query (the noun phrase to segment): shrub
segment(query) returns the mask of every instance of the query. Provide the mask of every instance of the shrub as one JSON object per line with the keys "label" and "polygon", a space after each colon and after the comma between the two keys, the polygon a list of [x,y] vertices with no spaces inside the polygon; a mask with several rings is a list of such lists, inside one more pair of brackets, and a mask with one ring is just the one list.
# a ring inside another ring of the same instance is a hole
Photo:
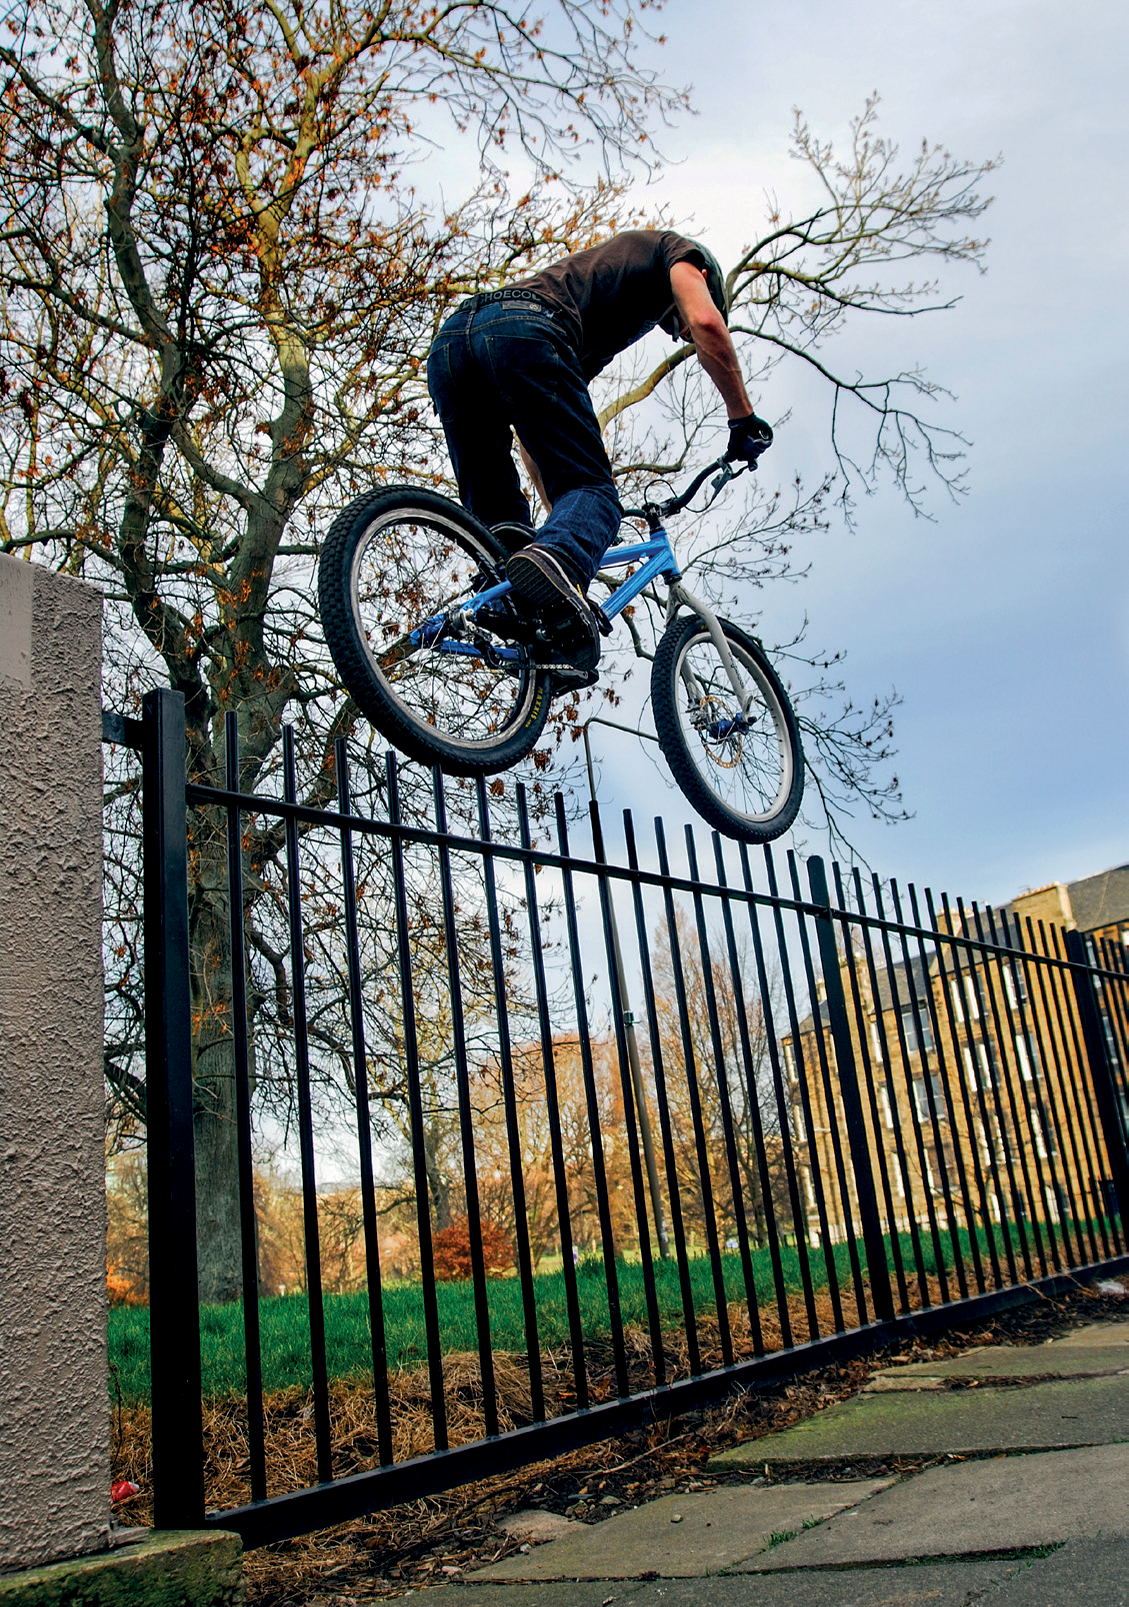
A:
{"label": "shrub", "polygon": [[[432,1243],[435,1276],[438,1281],[468,1280],[472,1274],[470,1229],[468,1219],[463,1217],[454,1220],[445,1228],[433,1234]],[[513,1245],[509,1235],[500,1227],[488,1219],[481,1222],[481,1233],[483,1260],[487,1277],[500,1276],[513,1266],[515,1261]]]}

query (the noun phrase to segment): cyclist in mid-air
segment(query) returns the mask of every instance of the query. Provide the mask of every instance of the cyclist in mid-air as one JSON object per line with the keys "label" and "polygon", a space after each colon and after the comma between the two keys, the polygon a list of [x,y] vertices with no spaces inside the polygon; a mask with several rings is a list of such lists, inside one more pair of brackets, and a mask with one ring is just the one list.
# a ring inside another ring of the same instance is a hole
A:
{"label": "cyclist in mid-air", "polygon": [[[517,599],[534,617],[561,627],[562,647],[553,654],[554,691],[592,682],[601,649],[596,617],[584,596],[621,519],[621,506],[587,385],[615,356],[658,325],[676,341],[693,342],[696,355],[727,406],[730,456],[753,465],[773,441],[772,430],[752,410],[728,328],[724,275],[709,250],[673,231],[636,230],[574,254],[511,286],[470,297],[444,322],[428,356],[428,387],[444,430],[462,504],[513,551],[505,570]],[[537,537],[512,455],[511,430],[516,434],[523,461],[549,514]]]}

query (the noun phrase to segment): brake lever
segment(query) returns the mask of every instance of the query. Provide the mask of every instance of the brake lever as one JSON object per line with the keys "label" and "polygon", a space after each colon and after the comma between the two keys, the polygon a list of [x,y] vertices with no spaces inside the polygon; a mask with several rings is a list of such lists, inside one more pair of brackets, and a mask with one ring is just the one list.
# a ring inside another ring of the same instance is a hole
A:
{"label": "brake lever", "polygon": [[722,471],[710,482],[715,497],[720,494],[721,489],[731,480],[738,477],[742,470],[734,470],[728,458],[723,464]]}

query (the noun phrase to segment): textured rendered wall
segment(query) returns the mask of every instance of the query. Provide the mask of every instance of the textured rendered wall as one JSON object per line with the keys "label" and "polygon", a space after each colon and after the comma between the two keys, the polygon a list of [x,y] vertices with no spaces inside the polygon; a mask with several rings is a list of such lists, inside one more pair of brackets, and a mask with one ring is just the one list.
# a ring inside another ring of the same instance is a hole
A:
{"label": "textured rendered wall", "polygon": [[0,1461],[0,1570],[22,1568],[97,1550],[106,1544],[109,1525],[109,1414],[107,1394],[102,1046],[101,898],[100,593],[83,583],[0,554]]}

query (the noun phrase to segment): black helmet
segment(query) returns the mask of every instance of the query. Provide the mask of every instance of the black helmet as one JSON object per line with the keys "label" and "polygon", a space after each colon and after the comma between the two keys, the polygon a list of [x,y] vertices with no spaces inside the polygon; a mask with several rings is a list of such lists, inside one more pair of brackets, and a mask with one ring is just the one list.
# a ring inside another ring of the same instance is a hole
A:
{"label": "black helmet", "polygon": [[[710,296],[728,326],[728,307],[725,288],[725,276],[718,261],[711,251],[699,242],[688,241],[700,255]],[[660,327],[676,341],[681,339],[680,320],[677,308],[675,305],[660,321]]]}

